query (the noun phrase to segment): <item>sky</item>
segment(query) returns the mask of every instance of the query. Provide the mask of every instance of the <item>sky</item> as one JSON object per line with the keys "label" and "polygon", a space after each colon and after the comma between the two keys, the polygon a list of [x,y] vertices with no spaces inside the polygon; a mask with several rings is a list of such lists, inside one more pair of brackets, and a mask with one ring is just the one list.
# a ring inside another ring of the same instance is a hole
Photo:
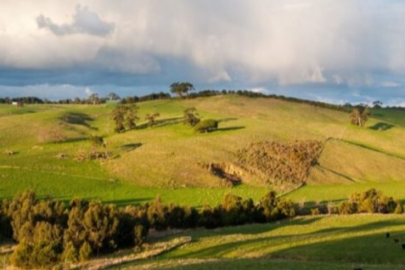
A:
{"label": "sky", "polygon": [[93,93],[104,95],[112,91],[122,96],[131,95],[141,95],[158,91],[168,92],[170,83],[178,81],[188,81],[193,83],[197,89],[246,89],[258,92],[292,96],[333,103],[382,101],[388,105],[405,106],[405,1],[397,0],[215,0],[123,0],[116,1],[92,0],[1,0],[0,9],[0,96],[35,96],[51,99],[85,97]]}

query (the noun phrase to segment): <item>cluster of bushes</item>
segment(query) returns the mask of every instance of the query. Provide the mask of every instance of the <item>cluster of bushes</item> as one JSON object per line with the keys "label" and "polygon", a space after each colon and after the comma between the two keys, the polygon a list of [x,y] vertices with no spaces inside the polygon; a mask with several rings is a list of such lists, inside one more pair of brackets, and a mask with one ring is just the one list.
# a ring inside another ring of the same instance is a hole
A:
{"label": "cluster of bushes", "polygon": [[[134,247],[141,248],[147,237],[149,230],[185,229],[203,227],[210,229],[227,226],[241,225],[251,223],[262,223],[275,221],[295,216],[297,212],[296,208],[292,201],[278,198],[275,192],[268,192],[257,204],[251,199],[243,199],[238,196],[230,194],[225,196],[222,203],[214,207],[206,206],[200,209],[172,204],[165,204],[158,198],[152,202],[142,205],[119,208],[111,204],[103,204],[99,202],[74,199],[67,206],[61,202],[48,199],[38,200],[34,192],[27,190],[10,201],[3,201],[0,210],[0,240],[5,241],[15,240],[18,244],[11,257],[11,262],[16,266],[26,268],[43,267],[62,262],[75,262],[87,260],[93,256],[109,253],[118,249]],[[343,202],[337,206],[320,206],[311,209],[310,213],[314,215],[326,213],[336,214],[375,213],[403,213],[403,207],[400,202],[373,189],[364,192],[352,194],[348,201]]]}
{"label": "cluster of bushes", "polygon": [[[298,103],[308,104],[313,106],[336,110],[348,112],[354,107],[351,104],[339,105],[330,104],[317,101],[313,101],[290,97],[281,96],[272,94],[266,94],[254,92],[247,90],[227,90],[203,90],[194,93],[190,93],[182,97],[190,99],[201,97],[205,97],[223,95],[238,95],[253,98],[270,98],[288,101]],[[0,98],[0,103],[10,103],[13,101],[20,101],[26,104],[40,104],[44,103],[65,104],[96,104],[105,103],[112,98],[110,97],[96,97],[96,103],[94,98],[80,99],[81,98],[69,99],[63,99],[56,101],[51,101],[34,97],[8,98]],[[165,99],[171,99],[172,97],[169,93],[160,92],[156,93],[152,93],[144,96],[129,96],[121,99],[121,104],[129,104],[146,101]],[[395,108],[399,110],[403,108]],[[118,95],[116,99],[119,99]]]}
{"label": "cluster of bushes", "polygon": [[48,199],[38,200],[34,192],[27,191],[15,197],[12,201],[4,201],[0,210],[0,235],[2,240],[15,240],[18,244],[11,257],[11,262],[16,266],[25,268],[42,267],[62,262],[72,262],[83,261],[100,254],[104,254],[121,248],[136,247],[141,247],[147,236],[149,229],[161,230],[172,229],[183,229],[200,227],[211,228],[238,225],[255,222],[268,222],[294,216],[295,212],[294,204],[290,201],[278,199],[273,191],[269,193],[256,204],[250,199],[246,200],[234,195],[226,195],[222,204],[215,207],[207,206],[199,210],[188,206],[184,207],[172,204],[165,204],[158,198],[151,203],[138,206],[128,206],[124,208],[117,208],[115,205],[77,199],[73,199],[67,207],[64,203]]}
{"label": "cluster of bushes", "polygon": [[158,93],[153,93],[143,96],[130,96],[126,97],[121,100],[121,103],[126,104],[130,104],[140,102],[148,101],[153,100],[170,99],[171,97],[169,93],[160,92]]}
{"label": "cluster of bushes", "polygon": [[254,142],[247,147],[238,151],[237,156],[239,164],[248,170],[254,172],[257,176],[262,178],[267,184],[284,184],[288,183],[299,184],[305,182],[310,167],[316,164],[322,145],[323,144],[319,141],[304,140],[306,141],[297,141],[289,143],[283,143],[272,141]]}
{"label": "cluster of bushes", "polygon": [[191,207],[183,207],[171,204],[167,205],[163,204],[158,198],[151,204],[146,206],[147,219],[151,227],[157,230],[174,229],[181,229],[201,227],[210,229],[227,226],[232,226],[253,223],[261,223],[274,221],[295,216],[295,207],[292,201],[288,200],[284,200],[277,198],[275,192],[269,192],[256,205],[252,199],[244,199],[236,195],[228,194],[224,197],[222,204],[213,207],[209,206],[204,206],[201,210]]}
{"label": "cluster of bushes", "polygon": [[218,129],[219,121],[212,119],[207,119],[201,120],[198,113],[196,108],[194,107],[190,107],[185,110],[183,119],[184,119],[183,123],[192,127],[193,127],[196,132],[205,133],[214,131]]}
{"label": "cluster of bushes", "polygon": [[201,120],[199,117],[199,115],[196,108],[195,107],[191,107],[184,110],[184,119],[183,123],[187,125],[189,125],[193,127],[197,125]]}
{"label": "cluster of bushes", "polygon": [[382,194],[382,192],[374,189],[371,189],[364,192],[358,193],[357,192],[350,195],[349,200],[341,203],[338,208],[338,212],[341,214],[371,213],[380,213],[385,214],[390,213],[394,213],[398,214],[403,213],[403,207],[399,200],[396,200],[391,197]]}
{"label": "cluster of bushes", "polygon": [[45,101],[41,99],[33,96],[26,96],[28,97],[23,97],[11,98],[7,97],[3,98],[0,98],[0,104],[9,104],[13,102],[17,102],[25,104],[43,104],[44,102]]}
{"label": "cluster of bushes", "polygon": [[384,195],[381,191],[377,191],[376,189],[370,189],[363,192],[356,192],[350,195],[348,200],[342,202],[337,205],[330,203],[327,205],[318,203],[317,206],[310,209],[306,209],[303,207],[297,211],[302,215],[309,214],[313,215],[324,214],[338,214],[342,215],[357,214],[365,213],[376,214],[374,213],[383,214],[402,214],[404,210],[403,206],[400,201],[388,196]]}
{"label": "cluster of bushes", "polygon": [[125,209],[119,209],[110,204],[104,205],[99,202],[92,202],[76,199],[72,200],[67,207],[64,203],[48,199],[38,200],[34,192],[27,191],[15,197],[12,201],[4,201],[1,210],[1,233],[3,239],[15,240],[18,244],[11,257],[11,261],[14,265],[25,268],[40,267],[56,263],[61,261],[70,262],[83,261],[94,255],[111,251],[121,247],[141,245],[147,234],[148,224],[135,214]]}
{"label": "cluster of bushes", "polygon": [[115,132],[120,133],[131,130],[135,128],[136,128],[136,121],[140,119],[138,118],[137,113],[138,108],[135,104],[135,106],[131,106],[119,105],[113,110],[112,114],[112,118],[115,124],[115,129],[114,127]]}

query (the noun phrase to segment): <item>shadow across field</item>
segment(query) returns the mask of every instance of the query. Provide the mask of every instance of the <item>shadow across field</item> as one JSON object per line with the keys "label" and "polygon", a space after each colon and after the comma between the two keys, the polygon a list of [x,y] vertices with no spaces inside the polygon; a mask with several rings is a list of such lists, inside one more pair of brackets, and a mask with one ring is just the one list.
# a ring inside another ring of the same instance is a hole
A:
{"label": "shadow across field", "polygon": [[381,131],[384,131],[392,129],[394,126],[394,125],[383,122],[378,122],[380,123],[377,123],[373,126],[369,127],[369,129]]}
{"label": "shadow across field", "polygon": [[223,132],[236,130],[245,129],[245,126],[233,126],[231,127],[227,127],[221,128],[221,127],[214,131],[219,132]]}
{"label": "shadow across field", "polygon": [[61,120],[66,123],[69,124],[74,125],[78,125],[83,126],[94,130],[97,128],[91,127],[90,122],[93,122],[94,120],[95,119],[86,114],[77,112],[68,112],[61,116],[60,119]]}
{"label": "shadow across field", "polygon": [[[265,258],[259,258],[249,259],[243,258],[245,259],[217,259],[195,260],[191,259],[189,260],[182,260],[178,262],[179,266],[170,266],[173,262],[164,260],[160,262],[162,266],[155,268],[144,268],[147,269],[172,270],[219,270],[217,269],[226,270],[232,270],[237,269],[246,270],[250,269],[261,270],[277,270],[281,269],[286,270],[349,270],[353,269],[353,263],[332,262],[312,261],[307,260],[303,261],[298,259],[294,260],[289,259]],[[400,265],[395,266],[393,265],[372,265],[366,264],[364,269],[373,270],[399,270],[404,268]],[[167,266],[164,265],[166,262]]]}
{"label": "shadow across field", "polygon": [[126,151],[124,152],[129,152],[135,150],[139,148],[144,144],[141,143],[129,143],[131,144],[126,144],[122,146],[121,145],[121,150]]}
{"label": "shadow across field", "polygon": [[[312,232],[299,234],[285,234],[268,236],[267,234],[259,235],[243,235],[231,229],[224,229],[225,232],[233,232],[235,238],[224,238],[224,243],[214,244],[204,248],[198,249],[191,248],[189,252],[182,252],[178,255],[172,253],[171,259],[195,259],[226,258],[229,256],[237,256],[238,253],[249,255],[250,253],[258,255],[263,258],[268,258],[311,261],[322,261],[334,263],[355,263],[355,265],[367,264],[386,265],[390,264],[405,265],[405,250],[402,250],[401,244],[396,243],[392,240],[397,237],[403,244],[405,241],[405,230],[400,229],[396,226],[403,226],[403,220],[384,220],[351,227],[341,227],[323,228]],[[262,231],[265,233],[283,226],[300,226],[301,220],[294,220],[290,222],[281,222],[279,225],[267,226],[267,231]],[[206,237],[226,235],[227,233],[222,234],[220,230],[209,233],[208,231]],[[386,238],[386,232],[391,232],[391,238]],[[198,242],[200,240],[191,233],[192,237]],[[244,231],[249,228],[249,225],[241,228]],[[376,232],[368,233],[371,230],[376,230]],[[205,268],[196,267],[200,270]],[[373,268],[376,269],[386,269],[384,268]],[[290,243],[295,243],[292,247]],[[313,222],[317,220],[309,220]]]}
{"label": "shadow across field", "polygon": [[129,199],[113,200],[103,201],[103,203],[114,204],[120,207],[131,205],[137,205],[142,204],[148,202],[149,202],[154,198],[148,197],[143,197],[145,198]]}
{"label": "shadow across field", "polygon": [[[182,117],[174,117],[176,118],[158,119],[156,120],[154,126],[153,124],[153,128],[160,127],[161,127],[178,124],[183,122],[184,118]],[[148,123],[144,123],[139,125],[138,125],[136,129],[145,129],[149,128],[149,127]]]}
{"label": "shadow across field", "polygon": [[226,118],[218,120],[219,123],[226,122],[235,121],[239,119],[237,118]]}
{"label": "shadow across field", "polygon": [[344,140],[339,140],[339,141],[359,147],[372,151],[387,155],[388,156],[394,157],[400,159],[405,160],[405,157],[403,157],[399,155],[392,153],[386,152],[382,150],[366,145],[357,142],[345,140],[343,139]]}

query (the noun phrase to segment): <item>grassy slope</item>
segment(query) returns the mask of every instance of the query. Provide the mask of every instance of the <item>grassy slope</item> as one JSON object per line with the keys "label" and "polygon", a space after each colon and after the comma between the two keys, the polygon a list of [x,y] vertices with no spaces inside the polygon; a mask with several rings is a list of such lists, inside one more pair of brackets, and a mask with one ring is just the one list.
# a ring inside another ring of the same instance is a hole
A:
{"label": "grassy slope", "polygon": [[[314,168],[308,181],[309,185],[288,196],[296,200],[318,201],[341,200],[353,191],[375,186],[398,198],[405,199],[405,133],[403,112],[380,110],[375,112],[376,118],[371,118],[366,129],[362,129],[348,125],[348,115],[341,112],[270,99],[252,99],[236,96],[219,96],[192,100],[156,101],[141,103],[139,113],[142,119],[146,113],[157,112],[161,114],[159,125],[154,128],[144,128],[141,120],[141,129],[123,134],[114,134],[110,113],[112,108],[105,105],[95,106],[87,105],[55,106],[51,105],[27,106],[21,110],[7,106],[0,106],[0,153],[8,149],[19,153],[13,156],[0,155],[0,197],[8,197],[23,189],[33,188],[42,196],[49,194],[58,198],[67,199],[76,196],[101,199],[105,201],[115,201],[123,204],[148,200],[160,194],[164,200],[199,205],[206,203],[215,204],[229,191],[248,197],[258,198],[266,191],[253,179],[244,179],[245,184],[233,189],[220,188],[221,181],[200,167],[197,163],[218,162],[232,162],[236,151],[252,141],[263,140],[325,139],[330,137],[337,138],[327,143],[318,166]],[[108,162],[90,162],[78,163],[72,160],[79,150],[89,151],[91,147],[85,139],[91,134],[105,135],[110,148],[118,157]],[[189,128],[180,123],[183,109],[194,105],[203,117],[221,119],[220,131],[209,134],[196,134]],[[70,141],[63,143],[46,143],[48,133],[64,134]],[[134,151],[124,151],[120,148],[124,145],[138,145]],[[54,157],[60,153],[66,153],[70,158],[66,160],[59,160]],[[79,115],[83,121],[67,120],[71,115]]]}
{"label": "grassy slope", "polygon": [[[399,244],[394,243],[393,238],[398,238],[403,242],[405,238],[405,217],[393,215],[357,215],[353,216],[334,216],[297,218],[275,224],[251,225],[209,231],[205,230],[187,231],[180,235],[192,235],[194,242],[171,252],[157,259],[128,266],[128,269],[267,269],[303,269],[324,270],[352,269],[359,266],[365,269],[403,269],[405,264],[404,252]],[[385,232],[390,232],[392,236],[389,240],[385,238]]]}

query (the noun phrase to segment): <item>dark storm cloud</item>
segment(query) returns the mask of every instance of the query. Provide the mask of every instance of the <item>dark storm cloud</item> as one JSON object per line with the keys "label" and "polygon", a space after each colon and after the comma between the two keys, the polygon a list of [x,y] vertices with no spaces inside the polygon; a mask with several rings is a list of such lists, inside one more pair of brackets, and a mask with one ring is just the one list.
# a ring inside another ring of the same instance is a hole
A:
{"label": "dark storm cloud", "polygon": [[[404,1],[386,0],[363,1],[359,0],[257,0],[253,1],[243,0],[127,0],[113,1],[91,0],[3,0],[0,12],[0,82],[0,96],[7,86],[16,86],[13,91],[18,92],[31,85],[59,85],[66,84],[74,86],[115,85],[119,88],[132,86],[136,89],[152,89],[156,86],[168,85],[174,81],[187,80],[202,88],[225,88],[265,90],[318,99],[322,98],[336,101],[368,99],[403,99],[405,70],[405,5]],[[14,12],[17,6],[22,8],[19,13]]]}

